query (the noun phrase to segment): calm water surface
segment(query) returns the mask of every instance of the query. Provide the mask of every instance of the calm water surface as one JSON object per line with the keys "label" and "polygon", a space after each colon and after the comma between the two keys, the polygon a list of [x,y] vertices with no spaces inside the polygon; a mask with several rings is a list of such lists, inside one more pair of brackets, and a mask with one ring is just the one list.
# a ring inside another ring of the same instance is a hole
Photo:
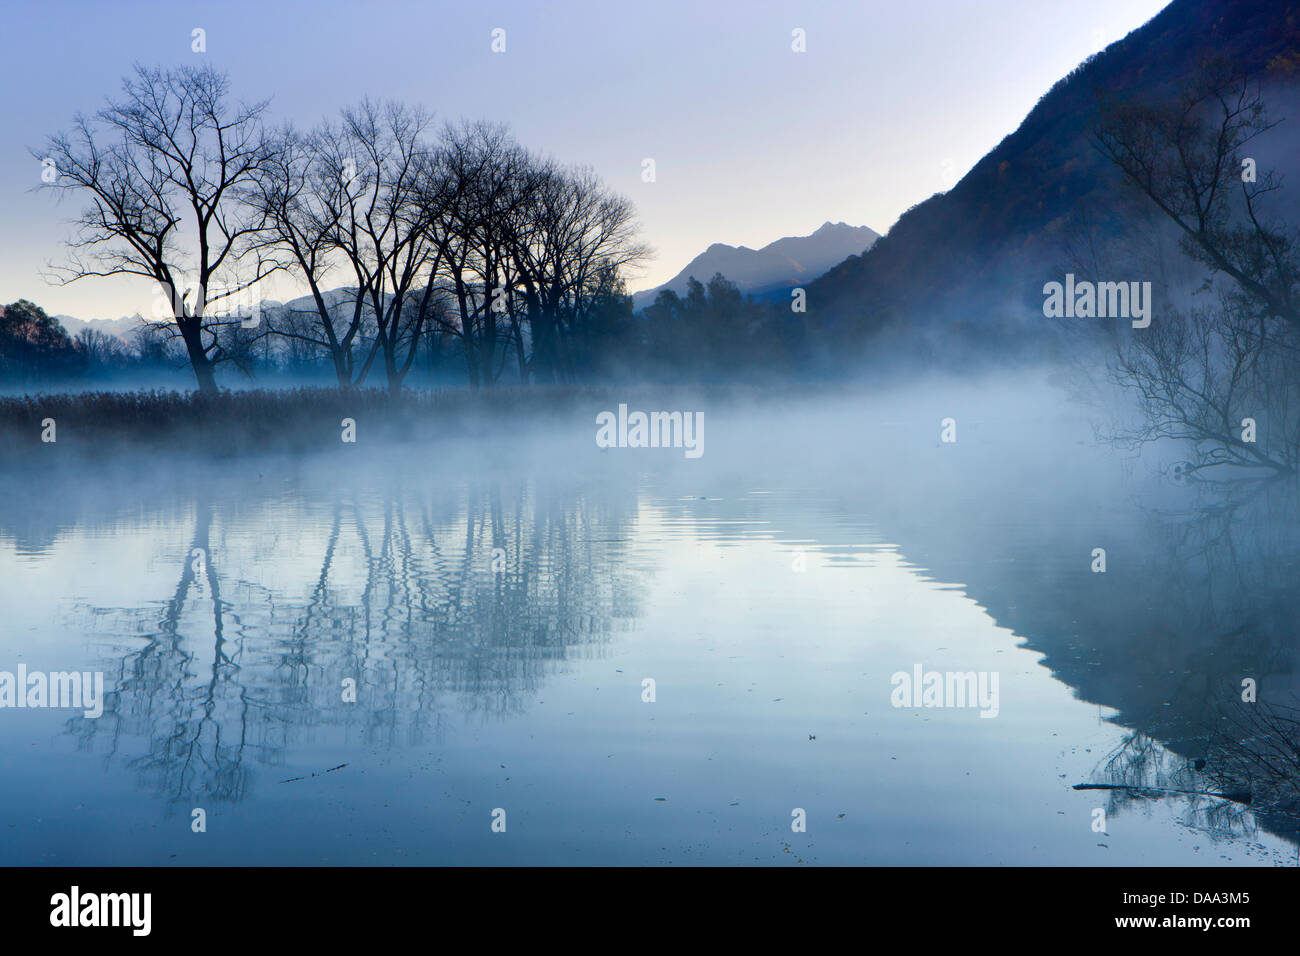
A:
{"label": "calm water surface", "polygon": [[[742,465],[723,412],[709,422],[711,446],[701,463],[619,458],[591,449],[470,469],[441,452],[379,451],[364,466],[330,455],[298,461],[134,464],[107,477],[83,471],[47,483],[54,506],[5,505],[0,526],[0,669],[104,671],[108,697],[99,720],[66,710],[0,709],[0,862],[7,864],[1291,864],[1296,838],[1229,800],[1072,790],[1085,781],[1185,782],[1206,695],[1186,690],[1208,672],[1198,649],[1216,642],[1192,565],[1172,558],[1189,525],[1166,542],[1137,498],[1143,472],[1074,438],[1014,469],[994,468],[1042,415],[1016,417],[983,416],[953,450],[925,429],[884,467],[874,452],[907,414],[876,414],[835,461],[816,462],[798,435],[758,442],[772,456]],[[893,707],[891,675],[923,670],[997,673],[997,717],[970,707]],[[1091,548],[1108,546],[1108,573],[1090,572]],[[207,832],[191,832],[193,809],[206,811]],[[1224,683],[1236,681],[1235,663],[1220,653]],[[491,831],[495,809],[505,810],[506,833]],[[791,831],[794,809],[805,812],[806,832]],[[1107,811],[1104,833],[1093,830],[1094,809]]]}

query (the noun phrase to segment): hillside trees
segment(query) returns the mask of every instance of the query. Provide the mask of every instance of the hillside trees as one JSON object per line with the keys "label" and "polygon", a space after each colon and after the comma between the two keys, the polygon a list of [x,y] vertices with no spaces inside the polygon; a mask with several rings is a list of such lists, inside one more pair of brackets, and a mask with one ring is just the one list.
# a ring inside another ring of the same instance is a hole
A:
{"label": "hillside trees", "polygon": [[1269,213],[1269,200],[1281,185],[1270,172],[1258,171],[1246,147],[1276,124],[1268,118],[1258,85],[1213,63],[1175,101],[1156,105],[1134,103],[1105,107],[1095,135],[1096,147],[1180,234],[1183,251],[1209,272],[1207,286],[1216,301],[1179,315],[1167,307],[1150,326],[1118,341],[1114,372],[1119,382],[1136,394],[1144,422],[1126,436],[1137,443],[1172,438],[1187,441],[1193,450],[1185,469],[1259,468],[1288,473],[1300,466],[1300,262],[1296,230]]}
{"label": "hillside trees", "polygon": [[11,380],[39,376],[69,374],[85,363],[85,349],[72,340],[57,320],[47,315],[43,309],[28,300],[22,299],[0,308],[0,379]]}

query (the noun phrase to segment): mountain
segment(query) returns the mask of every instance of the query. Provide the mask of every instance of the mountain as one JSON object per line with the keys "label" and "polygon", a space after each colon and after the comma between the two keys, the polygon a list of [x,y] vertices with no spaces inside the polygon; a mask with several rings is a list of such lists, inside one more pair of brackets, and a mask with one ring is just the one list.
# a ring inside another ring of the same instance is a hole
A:
{"label": "mountain", "polygon": [[[903,349],[919,343],[927,354],[961,354],[967,345],[993,349],[1022,346],[1025,330],[1041,331],[1042,285],[1062,275],[1074,247],[1088,246],[1093,226],[1132,233],[1134,225],[1114,216],[1126,188],[1119,175],[1092,145],[1100,96],[1126,102],[1169,102],[1211,57],[1263,78],[1271,118],[1294,121],[1300,56],[1300,3],[1295,0],[1176,0],[1145,24],[1086,61],[1050,89],[1020,125],[949,190],[914,206],[864,255],[833,268],[808,287],[808,313],[820,323],[826,341],[843,342],[848,331],[862,342],[880,334]],[[1277,150],[1270,163],[1284,173],[1298,170],[1294,150]],[[1132,266],[1120,258],[1112,267],[1121,272]]]}
{"label": "mountain", "polygon": [[[70,337],[74,337],[88,327],[130,343],[135,330],[147,322],[139,315],[112,319],[95,319],[85,320],[67,315],[55,315],[55,319],[62,325]],[[294,313],[306,316],[308,322],[315,321],[316,305],[314,298],[309,294],[286,302],[264,299],[258,304],[262,313],[278,327]],[[356,287],[343,287],[336,289],[323,291],[322,295],[328,307],[339,317],[340,321],[350,320]],[[371,311],[367,305],[365,312],[368,316]]]}
{"label": "mountain", "polygon": [[64,327],[70,337],[75,337],[86,328],[91,328],[102,333],[114,336],[125,341],[130,341],[132,332],[144,322],[140,316],[123,317],[118,319],[98,319],[84,320],[66,315],[57,315],[53,317]]}
{"label": "mountain", "polygon": [[[633,294],[634,308],[640,309],[650,304],[661,289],[671,289],[684,296],[690,276],[706,282],[719,272],[739,287],[742,292],[760,299],[783,297],[790,288],[807,284],[834,266],[869,249],[881,236],[868,227],[826,222],[811,235],[778,239],[758,250],[715,243],[695,258],[675,278],[660,286]],[[87,327],[127,340],[144,321],[138,316],[115,319],[84,320],[65,315],[54,316],[73,337]],[[290,312],[315,313],[315,301],[309,295],[284,303],[266,300],[260,304],[272,317],[283,320]],[[341,316],[349,313],[354,289],[340,288],[323,293],[331,311],[338,309]]]}
{"label": "mountain", "polygon": [[693,277],[705,284],[716,273],[720,273],[738,286],[743,293],[759,298],[767,298],[808,283],[851,256],[859,255],[871,247],[880,236],[867,226],[855,227],[842,223],[827,222],[809,236],[781,238],[757,250],[716,243],[697,256],[673,279],[657,287],[633,294],[633,306],[638,310],[650,304],[661,290],[670,289],[681,295],[685,294],[689,278]]}

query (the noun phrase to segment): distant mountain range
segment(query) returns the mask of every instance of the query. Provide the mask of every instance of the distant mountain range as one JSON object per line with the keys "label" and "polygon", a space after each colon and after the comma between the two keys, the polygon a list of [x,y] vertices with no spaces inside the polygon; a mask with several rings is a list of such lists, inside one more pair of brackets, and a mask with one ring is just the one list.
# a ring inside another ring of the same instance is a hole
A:
{"label": "distant mountain range", "polygon": [[[810,235],[778,239],[758,250],[715,243],[695,258],[672,280],[654,288],[633,294],[634,308],[638,310],[650,304],[661,289],[671,289],[684,296],[691,276],[706,284],[717,273],[721,273],[744,293],[759,299],[784,297],[789,289],[809,283],[846,259],[861,255],[881,237],[867,226],[856,227],[828,221]],[[54,316],[73,338],[86,327],[129,341],[134,330],[145,322],[140,316],[85,320],[66,315]],[[264,301],[263,308],[276,312],[291,310],[315,313],[315,302],[309,295],[286,303]],[[350,305],[353,288],[343,288],[324,292],[331,309],[344,300]]]}
{"label": "distant mountain range", "polygon": [[784,295],[789,289],[807,284],[850,257],[862,255],[881,236],[866,226],[853,227],[843,222],[833,223],[828,221],[809,236],[781,238],[757,250],[715,243],[695,258],[668,283],[633,294],[633,307],[639,310],[651,304],[660,291],[668,289],[684,296],[691,276],[705,284],[718,272],[735,283],[743,293],[761,299]]}
{"label": "distant mountain range", "polygon": [[[134,330],[147,323],[139,314],[115,319],[97,319],[85,320],[66,315],[53,316],[73,338],[85,329],[92,328],[103,333],[115,336],[130,343]],[[303,313],[312,317],[316,316],[316,302],[310,294],[285,302],[270,300],[262,300],[260,306],[269,319],[276,324],[281,324],[289,312]],[[355,293],[355,287],[345,287],[323,291],[322,295],[331,311],[346,319],[350,319]],[[365,308],[369,315],[369,306]]]}
{"label": "distant mountain range", "polygon": [[125,341],[129,341],[134,330],[145,321],[138,315],[113,319],[97,319],[85,320],[66,315],[57,315],[52,317],[59,322],[71,337],[75,337],[86,328],[92,328],[102,333],[112,335]]}

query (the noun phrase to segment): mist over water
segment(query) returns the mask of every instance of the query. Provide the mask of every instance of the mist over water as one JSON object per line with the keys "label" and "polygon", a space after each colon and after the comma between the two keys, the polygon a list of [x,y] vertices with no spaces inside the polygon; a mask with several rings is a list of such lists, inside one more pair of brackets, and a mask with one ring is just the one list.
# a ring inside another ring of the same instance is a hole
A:
{"label": "mist over water", "polygon": [[[0,493],[0,670],[104,671],[106,698],[101,719],[57,709],[6,709],[0,728],[2,854],[9,864],[508,864],[779,863],[854,864],[1273,864],[1295,860],[1297,835],[1282,792],[1252,806],[1214,796],[1241,767],[1221,743],[1224,715],[1248,676],[1275,700],[1294,693],[1295,498],[1270,487],[1226,490],[1178,482],[1154,448],[1137,455],[1096,440],[1111,412],[1077,403],[1042,370],[963,380],[896,381],[848,394],[792,391],[754,401],[668,398],[656,408],[703,412],[703,455],[691,460],[678,448],[598,448],[600,402],[525,429],[507,419],[477,438],[434,443],[357,441],[303,456],[124,452],[43,472],[41,499]],[[995,714],[970,706],[895,706],[895,676],[919,670],[997,675]],[[217,838],[190,833],[192,809],[202,807]],[[510,840],[490,831],[494,810],[505,810]],[[793,810],[807,814],[807,832],[791,832]],[[1090,827],[1097,807],[1106,809],[1106,832]],[[1078,783],[1131,789],[1073,790]]]}

